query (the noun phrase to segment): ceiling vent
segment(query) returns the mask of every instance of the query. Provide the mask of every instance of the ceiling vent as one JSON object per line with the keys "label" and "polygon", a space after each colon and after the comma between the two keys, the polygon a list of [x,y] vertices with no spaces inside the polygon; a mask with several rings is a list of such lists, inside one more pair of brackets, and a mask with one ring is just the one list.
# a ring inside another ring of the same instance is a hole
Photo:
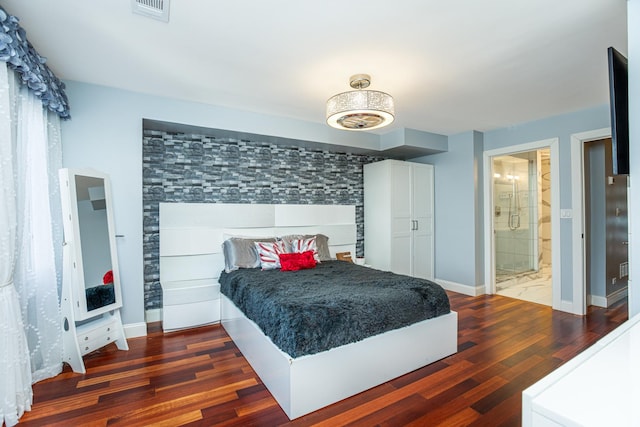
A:
{"label": "ceiling vent", "polygon": [[133,13],[142,15],[165,22],[169,22],[169,0],[131,0]]}

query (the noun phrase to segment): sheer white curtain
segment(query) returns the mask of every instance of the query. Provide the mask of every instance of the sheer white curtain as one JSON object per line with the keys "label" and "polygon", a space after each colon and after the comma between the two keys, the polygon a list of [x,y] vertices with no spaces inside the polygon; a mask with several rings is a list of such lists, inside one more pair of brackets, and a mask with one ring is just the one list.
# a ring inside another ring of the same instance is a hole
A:
{"label": "sheer white curtain", "polygon": [[17,174],[18,249],[14,282],[20,296],[21,308],[30,354],[33,383],[54,376],[62,370],[62,343],[59,298],[61,285],[62,257],[62,220],[60,196],[58,182],[58,171],[62,166],[62,153],[60,137],[60,125],[58,115],[43,108],[41,101],[21,84],[17,99],[18,121],[17,130],[16,168]]}
{"label": "sheer white curtain", "polygon": [[23,412],[30,410],[32,399],[31,383],[58,374],[62,367],[62,343],[60,321],[59,292],[61,281],[61,257],[62,231],[57,172],[61,165],[61,148],[58,116],[43,109],[41,101],[20,84],[6,64],[0,64],[0,291],[0,419],[10,426],[15,425]]}

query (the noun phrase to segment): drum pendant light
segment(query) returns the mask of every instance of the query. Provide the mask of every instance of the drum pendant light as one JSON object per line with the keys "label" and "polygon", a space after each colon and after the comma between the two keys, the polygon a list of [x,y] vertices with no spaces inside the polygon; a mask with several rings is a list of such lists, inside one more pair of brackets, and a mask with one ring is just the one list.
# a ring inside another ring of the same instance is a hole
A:
{"label": "drum pendant light", "polygon": [[327,124],[337,129],[350,130],[373,130],[392,124],[395,115],[393,98],[389,94],[380,91],[366,90],[372,80],[368,74],[358,74],[350,77],[350,86],[356,90],[340,93],[328,99],[326,107],[326,116]]}

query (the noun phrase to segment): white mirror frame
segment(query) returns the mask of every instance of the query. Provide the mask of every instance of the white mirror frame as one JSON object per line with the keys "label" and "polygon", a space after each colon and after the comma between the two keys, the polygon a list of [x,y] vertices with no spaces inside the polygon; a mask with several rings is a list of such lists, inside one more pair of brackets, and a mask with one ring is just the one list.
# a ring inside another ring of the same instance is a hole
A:
{"label": "white mirror frame", "polygon": [[[63,287],[71,291],[66,293],[65,297],[69,297],[73,309],[75,321],[80,321],[90,319],[121,307],[122,301],[117,252],[111,195],[111,184],[108,174],[92,169],[72,169],[66,168],[59,171],[63,218],[64,236],[63,260],[64,264],[63,275]],[[89,311],[87,307],[85,280],[80,231],[76,181],[76,176],[84,176],[103,180],[104,184],[109,247],[113,277],[113,286],[115,302]]]}

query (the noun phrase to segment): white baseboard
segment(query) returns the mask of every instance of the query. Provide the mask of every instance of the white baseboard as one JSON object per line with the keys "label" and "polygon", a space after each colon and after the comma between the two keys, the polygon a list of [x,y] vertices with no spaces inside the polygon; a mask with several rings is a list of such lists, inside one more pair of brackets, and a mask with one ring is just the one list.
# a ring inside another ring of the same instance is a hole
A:
{"label": "white baseboard", "polygon": [[124,324],[123,326],[126,338],[132,338],[146,336],[147,334],[147,323],[155,322],[162,320],[162,309],[150,309],[145,312],[145,322],[134,323],[128,324]]}
{"label": "white baseboard", "polygon": [[147,326],[145,322],[138,322],[140,323],[124,324],[123,326],[126,338],[131,338],[142,337],[147,335]]}
{"label": "white baseboard", "polygon": [[594,306],[599,307],[606,308],[607,306],[607,298],[603,296],[597,296],[591,295],[590,298],[590,304]]}
{"label": "white baseboard", "polygon": [[574,307],[573,301],[561,300],[560,302],[560,306],[558,307],[552,307],[556,310],[568,313],[579,315],[581,314],[576,307]]}
{"label": "white baseboard", "polygon": [[598,307],[607,308],[628,296],[628,287],[616,291],[606,297],[589,295],[588,303],[590,299],[590,304]]}
{"label": "white baseboard", "polygon": [[623,299],[628,297],[628,287],[619,290],[611,294],[607,297],[607,301],[608,303],[607,307],[609,307],[615,303]]}
{"label": "white baseboard", "polygon": [[485,294],[485,285],[470,286],[459,283],[446,280],[442,279],[435,279],[434,281],[440,285],[446,290],[447,290],[471,296],[476,296]]}
{"label": "white baseboard", "polygon": [[126,337],[127,338],[132,338],[139,337],[147,335],[147,323],[162,321],[162,308],[158,309],[151,309],[145,311],[145,322],[136,323],[128,324],[123,325]]}
{"label": "white baseboard", "polygon": [[145,315],[145,319],[147,323],[155,322],[163,320],[162,319],[162,310],[161,308],[159,309],[152,309],[146,310]]}

